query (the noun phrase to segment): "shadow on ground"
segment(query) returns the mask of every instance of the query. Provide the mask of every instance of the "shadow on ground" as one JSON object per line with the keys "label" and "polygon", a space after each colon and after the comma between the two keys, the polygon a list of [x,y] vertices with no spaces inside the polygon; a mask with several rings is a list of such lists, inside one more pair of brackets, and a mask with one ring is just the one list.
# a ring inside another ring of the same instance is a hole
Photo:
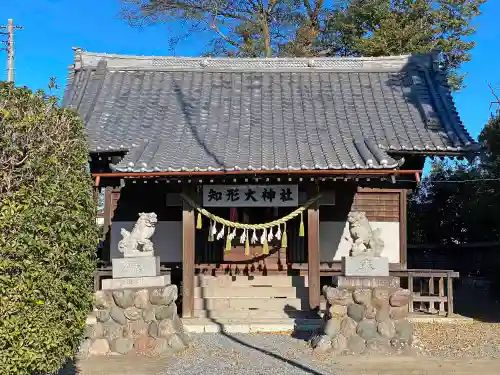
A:
{"label": "shadow on ground", "polygon": [[63,368],[58,371],[57,375],[77,375],[80,373],[75,365],[75,363],[73,360],[69,359],[68,360]]}
{"label": "shadow on ground", "polygon": [[[258,347],[254,345],[249,344],[242,340],[226,332],[224,332],[224,328],[222,323],[210,316],[210,312],[207,317],[210,321],[217,325],[219,330],[220,334],[224,336],[230,340],[240,345],[260,352],[268,356],[285,363],[309,374],[316,375],[323,375],[325,374],[316,371],[298,362],[284,357],[278,354],[272,352],[266,349]],[[210,310],[207,303],[207,298],[203,298],[204,308],[205,311],[209,312]],[[294,309],[288,305],[285,309],[289,308]],[[297,311],[295,308],[295,312]]]}
{"label": "shadow on ground", "polygon": [[500,323],[500,302],[498,297],[498,293],[487,287],[470,286],[463,283],[458,283],[454,289],[454,312],[459,315],[466,317],[472,318],[478,321],[489,323]]}

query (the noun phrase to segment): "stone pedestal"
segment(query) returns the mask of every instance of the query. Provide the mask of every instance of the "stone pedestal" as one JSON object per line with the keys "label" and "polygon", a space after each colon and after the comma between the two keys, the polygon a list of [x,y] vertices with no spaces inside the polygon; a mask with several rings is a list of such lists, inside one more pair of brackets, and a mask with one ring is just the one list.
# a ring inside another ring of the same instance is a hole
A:
{"label": "stone pedestal", "polygon": [[121,278],[146,277],[160,276],[160,256],[149,256],[147,257],[128,257],[112,259],[112,276],[114,279]]}
{"label": "stone pedestal", "polygon": [[383,257],[361,256],[357,256],[353,257],[342,257],[342,270],[344,276],[369,277],[385,277],[389,276],[389,262],[388,258]]}
{"label": "stone pedestal", "polygon": [[80,347],[80,356],[98,355],[136,353],[136,354],[155,355],[179,352],[188,346],[189,338],[177,313],[176,301],[178,297],[177,287],[173,285],[168,285],[160,288],[132,290],[126,289],[111,291],[99,291],[95,293],[94,311],[87,320],[85,331],[85,338]]}
{"label": "stone pedestal", "polygon": [[[411,296],[408,290],[399,288],[369,287],[336,288],[328,286],[323,288],[323,293],[327,301],[327,308],[324,318],[323,330],[311,342],[314,349],[319,352],[348,353],[356,354],[369,353],[396,353],[405,352],[411,348],[413,336],[413,325],[406,319],[409,313],[408,307],[411,302]],[[348,276],[345,280],[356,280]]]}
{"label": "stone pedestal", "polygon": [[142,288],[162,288],[171,283],[171,279],[170,275],[160,275],[162,276],[144,277],[137,277],[114,279],[106,279],[102,280],[102,289],[105,290],[133,289]]}
{"label": "stone pedestal", "polygon": [[171,283],[170,275],[160,275],[160,258],[157,256],[129,257],[112,259],[112,279],[106,279],[102,281],[102,290],[108,290],[130,289],[143,288],[162,288]]}
{"label": "stone pedestal", "polygon": [[367,288],[386,288],[391,289],[400,287],[400,277],[384,276],[375,277],[359,276],[338,276],[336,279],[336,284],[338,288],[352,289]]}

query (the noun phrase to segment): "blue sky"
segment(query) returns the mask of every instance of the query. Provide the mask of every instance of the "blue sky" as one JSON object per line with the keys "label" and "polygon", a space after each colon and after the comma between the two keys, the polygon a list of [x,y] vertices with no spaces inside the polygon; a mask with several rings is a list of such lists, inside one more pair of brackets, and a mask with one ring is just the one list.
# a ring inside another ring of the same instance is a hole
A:
{"label": "blue sky", "polygon": [[[68,66],[73,60],[72,46],[83,47],[86,51],[148,55],[158,55],[173,54],[187,56],[195,56],[204,51],[206,43],[211,38],[210,34],[197,36],[179,44],[174,52],[169,49],[169,39],[179,28],[174,25],[165,25],[149,27],[141,30],[132,28],[118,17],[119,5],[118,0],[2,0],[0,4],[0,23],[6,24],[8,18],[13,18],[16,24],[24,25],[24,30],[16,31],[16,85],[28,85],[32,88],[46,88],[50,77],[56,77],[60,86],[64,86]],[[497,87],[500,94],[500,27],[498,23],[500,14],[500,0],[490,0],[483,7],[484,14],[475,20],[478,32],[473,38],[478,43],[472,54],[472,61],[464,66],[463,70],[469,72],[465,82],[467,87],[455,95],[458,110],[465,125],[473,137],[477,136],[491,114],[490,103],[493,97],[487,85],[488,81]],[[0,53],[0,79],[5,78],[5,53]]]}

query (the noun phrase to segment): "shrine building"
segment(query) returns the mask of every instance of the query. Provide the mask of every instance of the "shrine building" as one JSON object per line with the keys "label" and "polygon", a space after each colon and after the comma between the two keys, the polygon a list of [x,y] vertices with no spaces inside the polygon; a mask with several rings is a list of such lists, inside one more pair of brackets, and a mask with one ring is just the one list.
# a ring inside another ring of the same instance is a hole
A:
{"label": "shrine building", "polygon": [[121,228],[131,229],[141,212],[155,212],[159,218],[153,240],[156,254],[161,257],[162,271],[170,273],[182,292],[182,314],[184,318],[196,316],[201,311],[198,275],[206,275],[214,278],[232,276],[269,277],[269,284],[282,285],[279,278],[303,277],[304,301],[297,309],[319,309],[322,279],[339,273],[342,256],[348,256],[350,247],[347,215],[354,210],[364,212],[372,228],[379,228],[384,242],[383,256],[390,258],[390,271],[402,276],[407,271],[407,194],[418,184],[426,156],[463,157],[475,152],[477,146],[465,129],[456,110],[445,76],[434,54],[380,57],[298,58],[196,58],[128,56],[85,52],[77,49],[69,74],[62,105],[77,110],[85,124],[90,152],[89,159],[96,187],[105,191],[102,261],[106,270],[111,259],[120,256],[117,248]]}

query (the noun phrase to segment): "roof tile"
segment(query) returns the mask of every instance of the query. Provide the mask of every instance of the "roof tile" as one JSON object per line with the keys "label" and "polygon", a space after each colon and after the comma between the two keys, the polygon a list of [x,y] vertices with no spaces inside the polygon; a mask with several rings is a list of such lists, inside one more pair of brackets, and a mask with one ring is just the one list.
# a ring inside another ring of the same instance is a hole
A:
{"label": "roof tile", "polygon": [[77,109],[85,121],[91,152],[129,151],[114,168],[118,171],[273,170],[396,168],[400,166],[394,155],[404,151],[422,151],[430,154],[442,150],[461,152],[476,146],[461,123],[448,88],[439,72],[434,72],[431,63],[421,57],[315,59],[311,62],[302,59],[198,59],[133,57],[79,53],[69,77],[63,104]]}

